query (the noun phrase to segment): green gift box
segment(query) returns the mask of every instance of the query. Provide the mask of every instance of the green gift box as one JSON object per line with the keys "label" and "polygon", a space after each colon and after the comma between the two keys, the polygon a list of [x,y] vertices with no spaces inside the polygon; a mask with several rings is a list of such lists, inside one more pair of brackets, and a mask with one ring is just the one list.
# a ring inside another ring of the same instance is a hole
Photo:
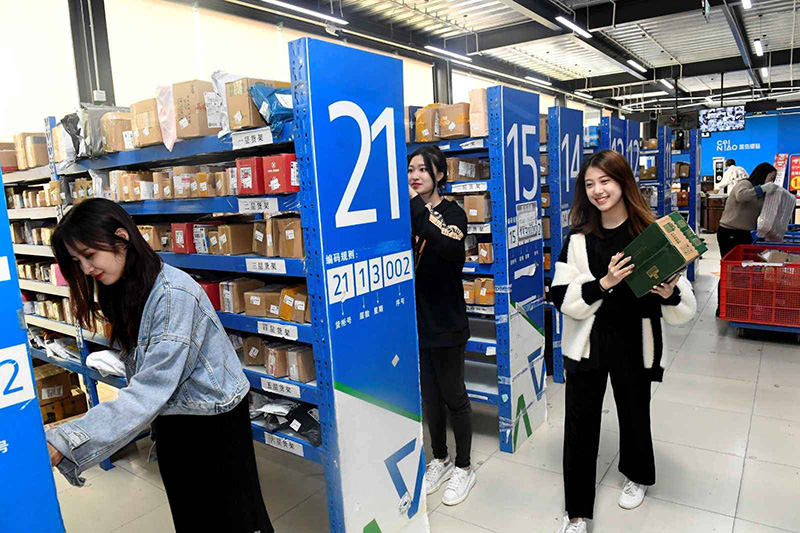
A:
{"label": "green gift box", "polygon": [[624,254],[632,258],[631,262],[635,267],[632,273],[625,280],[638,298],[643,296],[656,286],[666,280],[698,258],[708,250],[705,243],[695,234],[681,215],[675,211],[651,224],[623,250]]}

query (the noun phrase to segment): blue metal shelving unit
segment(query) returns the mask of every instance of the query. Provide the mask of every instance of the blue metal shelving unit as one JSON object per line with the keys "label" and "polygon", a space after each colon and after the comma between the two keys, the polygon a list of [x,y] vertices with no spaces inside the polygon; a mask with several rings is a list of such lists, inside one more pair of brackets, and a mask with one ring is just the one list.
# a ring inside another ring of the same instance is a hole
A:
{"label": "blue metal shelving unit", "polygon": [[671,148],[672,132],[671,128],[664,126],[660,126],[657,131],[658,145],[658,152],[656,156],[658,171],[658,197],[656,213],[659,218],[667,215],[673,211],[671,190],[674,177],[674,168],[672,164],[672,150]]}
{"label": "blue metal shelving unit", "polygon": [[[246,213],[270,211],[277,212],[299,211],[299,202],[297,194],[288,194],[286,195],[242,197],[231,196],[166,200],[149,200],[134,202],[128,202],[120,204],[132,215],[198,214],[219,213]],[[233,158],[233,153],[228,155]]]}
{"label": "blue metal shelving unit", "polygon": [[[685,161],[687,158],[690,166],[689,178],[680,178],[680,184],[689,184],[689,206],[682,208],[675,206],[682,214],[688,214],[687,220],[689,225],[694,232],[698,234],[700,214],[700,179],[701,157],[701,144],[699,134],[699,130],[695,129],[690,131],[690,149],[676,150],[671,151],[672,159],[671,163],[678,161]],[[692,283],[695,279],[696,273],[696,266],[694,262],[688,266],[687,277]],[[674,165],[671,171],[674,175]]]}
{"label": "blue metal shelving unit", "polygon": [[304,259],[278,258],[267,258],[255,255],[237,255],[233,256],[205,254],[181,254],[170,252],[159,252],[159,255],[165,263],[184,269],[209,270],[257,274],[281,275],[297,277],[306,277],[305,264]]}

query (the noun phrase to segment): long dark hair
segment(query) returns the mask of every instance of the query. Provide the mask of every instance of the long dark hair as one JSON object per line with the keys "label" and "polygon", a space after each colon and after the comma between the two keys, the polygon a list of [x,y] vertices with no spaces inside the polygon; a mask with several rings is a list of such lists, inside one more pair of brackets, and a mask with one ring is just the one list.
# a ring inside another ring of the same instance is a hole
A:
{"label": "long dark hair", "polygon": [[634,236],[639,234],[655,220],[650,208],[640,191],[634,177],[633,172],[625,157],[615,151],[609,150],[603,150],[593,155],[582,164],[576,183],[573,204],[570,214],[571,225],[575,230],[588,235],[603,236],[600,210],[591,203],[586,191],[585,176],[589,168],[598,168],[619,184],[622,190],[622,199],[625,203],[628,212],[629,228]]}
{"label": "long dark hair", "polygon": [[[58,225],[52,237],[51,242],[55,257],[70,288],[73,315],[81,326],[90,330],[100,312],[111,325],[110,342],[117,343],[125,352],[129,352],[136,346],[143,310],[153,285],[161,269],[162,261],[143,238],[131,216],[120,205],[105,199],[97,198],[84,201],[71,209]],[[74,261],[66,246],[75,249],[77,244],[93,249],[118,253],[126,250],[126,261],[121,279],[108,287],[84,274],[78,262]],[[127,240],[115,234],[120,229],[125,230],[129,236]]]}
{"label": "long dark hair", "polygon": [[757,186],[764,185],[766,181],[768,175],[773,172],[777,172],[776,168],[771,164],[766,162],[762,162],[752,171],[748,179],[754,187]]}
{"label": "long dark hair", "polygon": [[[446,157],[442,151],[436,146],[424,146],[419,148],[408,157],[408,164],[417,155],[422,156],[425,165],[431,178],[435,183],[434,187],[440,187],[447,182],[447,166]],[[443,177],[436,183],[436,176],[439,172],[443,172]]]}

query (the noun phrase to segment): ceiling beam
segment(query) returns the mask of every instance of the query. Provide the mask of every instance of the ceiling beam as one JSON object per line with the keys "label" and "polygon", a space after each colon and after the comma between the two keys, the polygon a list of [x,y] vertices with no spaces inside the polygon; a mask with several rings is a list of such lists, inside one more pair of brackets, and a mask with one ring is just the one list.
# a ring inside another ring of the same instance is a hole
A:
{"label": "ceiling beam", "polygon": [[755,71],[756,66],[754,62],[750,46],[750,42],[748,37],[739,11],[736,7],[726,4],[723,8],[723,12],[732,34],[751,79],[756,88],[761,88],[761,80],[759,76]]}
{"label": "ceiling beam", "polygon": [[450,38],[443,40],[440,46],[456,53],[467,55],[498,48],[502,48],[561,35],[566,33],[564,29],[552,30],[535,22],[527,22],[503,28],[483,31],[461,37]]}
{"label": "ceiling beam", "polygon": [[564,14],[561,10],[555,8],[554,4],[543,0],[499,0],[500,3],[551,30],[556,31],[562,28],[554,19],[558,16]]}
{"label": "ceiling beam", "polygon": [[[610,28],[616,25],[633,23],[654,18],[697,11],[700,16],[702,4],[700,0],[666,0],[662,1],[644,0],[618,0],[614,2],[608,2],[576,9],[576,22],[592,31]],[[709,0],[712,7],[721,6],[725,4],[724,0]]]}

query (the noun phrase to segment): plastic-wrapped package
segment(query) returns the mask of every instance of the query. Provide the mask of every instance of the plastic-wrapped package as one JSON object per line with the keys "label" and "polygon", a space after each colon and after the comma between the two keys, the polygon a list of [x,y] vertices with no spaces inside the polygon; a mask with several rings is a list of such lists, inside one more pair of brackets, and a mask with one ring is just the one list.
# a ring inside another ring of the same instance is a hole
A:
{"label": "plastic-wrapped package", "polygon": [[322,441],[321,430],[319,420],[319,413],[317,407],[309,404],[303,404],[292,410],[287,416],[289,427],[310,441],[313,446],[317,447],[321,445]]}
{"label": "plastic-wrapped package", "polygon": [[249,88],[251,97],[257,108],[267,124],[270,125],[271,132],[276,136],[281,134],[285,126],[293,120],[293,105],[291,89],[285,88],[271,88],[259,85],[256,85]]}
{"label": "plastic-wrapped package", "polygon": [[158,118],[162,133],[163,142],[167,150],[171,152],[177,139],[177,134],[176,117],[173,96],[173,92],[172,85],[158,87],[156,96],[157,104]]}
{"label": "plastic-wrapped package", "polygon": [[758,237],[767,241],[774,242],[782,242],[794,212],[796,199],[794,195],[784,188],[780,188],[773,193],[767,195],[757,222]]}
{"label": "plastic-wrapped package", "polygon": [[227,106],[227,96],[225,88],[227,83],[235,81],[242,78],[244,76],[229,73],[222,70],[216,70],[211,76],[212,84],[216,93],[222,98],[221,123],[222,130],[219,132],[218,137],[222,137],[231,132],[230,127]]}
{"label": "plastic-wrapped package", "polygon": [[103,135],[101,120],[106,113],[113,112],[128,112],[131,110],[127,107],[121,107],[103,106],[81,103],[77,114],[80,121],[80,132],[81,140],[77,154],[78,157],[96,158],[105,154]]}

